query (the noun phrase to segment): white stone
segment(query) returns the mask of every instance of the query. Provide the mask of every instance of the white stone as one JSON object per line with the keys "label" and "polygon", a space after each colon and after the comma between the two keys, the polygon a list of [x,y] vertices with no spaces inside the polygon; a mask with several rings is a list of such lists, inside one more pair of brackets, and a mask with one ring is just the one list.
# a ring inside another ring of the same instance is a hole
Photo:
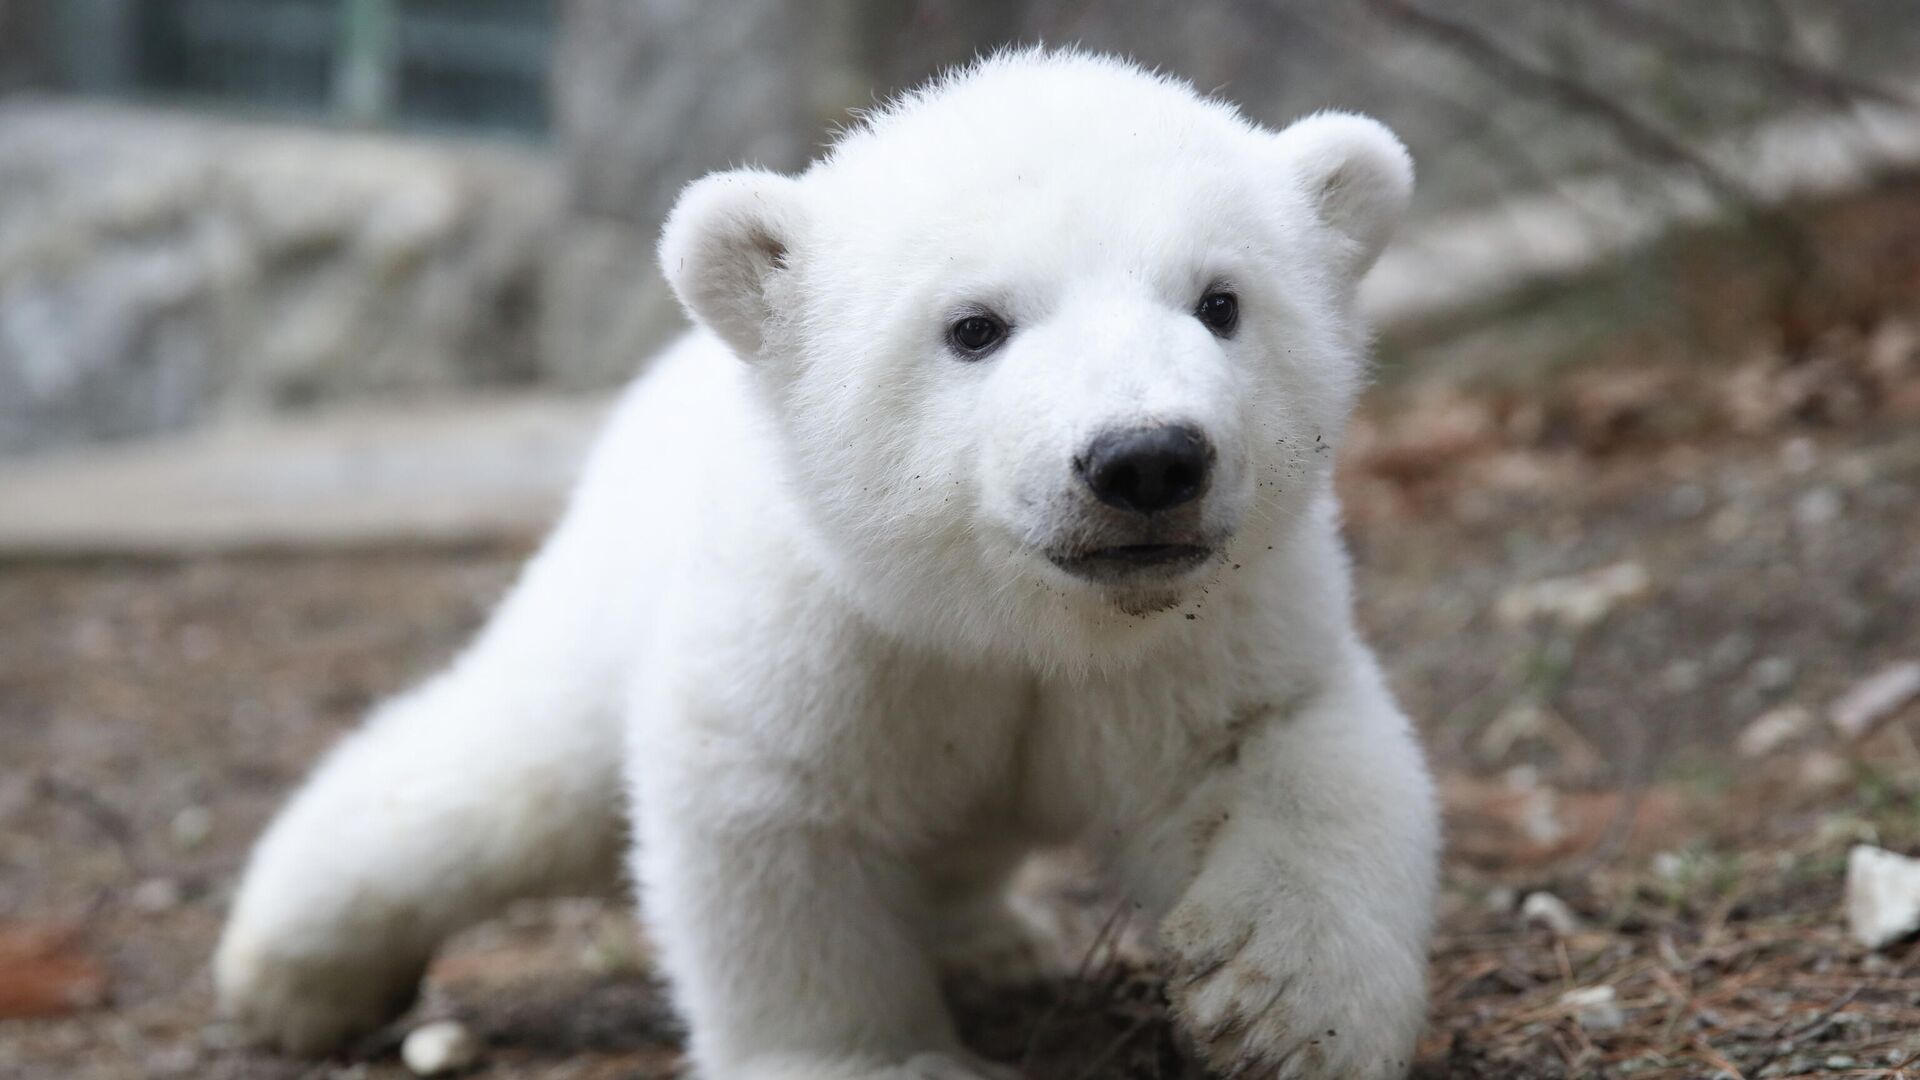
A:
{"label": "white stone", "polygon": [[155,877],[142,882],[134,888],[129,898],[132,906],[145,913],[154,914],[167,912],[179,907],[185,897],[181,884],[171,878]]}
{"label": "white stone", "polygon": [[1608,984],[1566,991],[1559,1001],[1583,1028],[1593,1031],[1607,1031],[1616,1030],[1623,1026],[1625,1019],[1623,1011],[1617,1003],[1616,990]]}
{"label": "white stone", "polygon": [[1668,664],[1660,673],[1660,686],[1668,693],[1677,695],[1691,693],[1700,686],[1703,676],[1703,666],[1697,659],[1681,659]]}
{"label": "white stone", "polygon": [[1811,712],[1803,706],[1787,705],[1766,712],[1750,723],[1736,739],[1736,748],[1741,755],[1748,758],[1758,758],[1768,756],[1789,743],[1804,736],[1812,728],[1813,718]]}
{"label": "white stone", "polygon": [[1655,876],[1666,882],[1678,882],[1686,875],[1688,868],[1688,861],[1685,856],[1673,851],[1662,851],[1655,854],[1650,861],[1650,867]]}
{"label": "white stone", "polygon": [[1525,623],[1537,617],[1547,617],[1577,629],[1597,623],[1623,602],[1644,595],[1651,586],[1651,577],[1641,563],[1629,561],[1613,564],[1580,574],[1538,581],[1509,590],[1498,602],[1496,613],[1502,620],[1511,624]]}
{"label": "white stone", "polygon": [[1565,902],[1555,895],[1545,892],[1535,892],[1527,895],[1522,901],[1520,911],[1523,920],[1531,925],[1544,926],[1559,937],[1568,937],[1581,931],[1583,925],[1580,919]]}
{"label": "white stone", "polygon": [[1780,460],[1782,468],[1790,474],[1801,475],[1809,472],[1818,464],[1818,449],[1810,439],[1802,435],[1789,440],[1781,447]]}
{"label": "white stone", "polygon": [[1833,703],[1830,712],[1830,722],[1842,736],[1851,739],[1859,739],[1869,734],[1881,723],[1920,695],[1920,662],[1908,661],[1892,665],[1857,683]]}
{"label": "white stone", "polygon": [[1811,791],[1837,791],[1853,783],[1854,769],[1849,760],[1831,751],[1817,749],[1805,753],[1799,760],[1797,778],[1799,785]]}
{"label": "white stone", "polygon": [[1756,661],[1749,670],[1749,678],[1753,685],[1759,689],[1767,691],[1780,690],[1791,684],[1797,674],[1795,662],[1787,657],[1769,656]]}
{"label": "white stone", "polygon": [[175,846],[183,850],[191,850],[200,846],[210,837],[214,824],[213,814],[207,807],[195,805],[184,808],[175,815],[170,823],[170,834]]}
{"label": "white stone", "polygon": [[1850,936],[1866,948],[1878,948],[1920,929],[1920,861],[1862,843],[1849,850],[1845,904]]}
{"label": "white stone", "polygon": [[478,1060],[480,1048],[478,1040],[464,1024],[454,1020],[443,1020],[426,1024],[409,1032],[401,1047],[402,1060],[413,1073],[422,1076],[441,1075],[469,1067]]}
{"label": "white stone", "polygon": [[1830,524],[1840,518],[1844,511],[1844,502],[1839,492],[1831,487],[1822,486],[1810,489],[1796,499],[1793,509],[1795,519],[1802,527],[1815,528]]}

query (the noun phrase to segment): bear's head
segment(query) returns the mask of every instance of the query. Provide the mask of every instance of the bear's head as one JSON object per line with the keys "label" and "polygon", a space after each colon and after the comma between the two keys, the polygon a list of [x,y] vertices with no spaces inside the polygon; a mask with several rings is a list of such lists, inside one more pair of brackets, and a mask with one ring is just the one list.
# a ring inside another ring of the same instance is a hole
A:
{"label": "bear's head", "polygon": [[989,58],[865,118],[808,171],[793,177],[749,169],[712,175],[689,186],[667,222],[660,247],[664,272],[689,313],[735,351],[782,450],[783,468],[835,581],[881,624],[942,648],[1005,652],[1066,667],[1124,662],[1186,620],[1228,571],[1260,563],[1326,502],[1334,447],[1364,372],[1365,332],[1355,313],[1355,288],[1406,208],[1413,167],[1402,145],[1376,121],[1323,113],[1274,133],[1183,84],[1120,61],[1074,53],[1027,51]]}

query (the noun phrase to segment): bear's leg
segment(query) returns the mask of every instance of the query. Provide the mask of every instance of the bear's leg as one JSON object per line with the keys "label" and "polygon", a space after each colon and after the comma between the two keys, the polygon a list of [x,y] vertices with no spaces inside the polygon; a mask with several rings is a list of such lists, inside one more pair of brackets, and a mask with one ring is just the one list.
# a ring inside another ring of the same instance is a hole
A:
{"label": "bear's leg", "polygon": [[445,937],[519,897],[605,891],[617,883],[624,802],[619,782],[618,656],[606,643],[621,638],[604,618],[606,584],[591,573],[591,532],[577,527],[558,533],[474,645],[450,670],[383,706],[329,755],[273,822],[252,854],[214,961],[220,1005],[255,1041],[300,1053],[321,1052],[392,1017],[411,1001],[431,953]]}
{"label": "bear's leg", "polygon": [[1166,909],[1159,932],[1168,961],[1168,991],[1176,1016],[1209,1065],[1223,1075],[1380,1080],[1405,1076],[1425,1018],[1426,960],[1436,875],[1437,823],[1429,778],[1408,724],[1370,669],[1294,713],[1265,717],[1232,752],[1221,754],[1175,818],[1124,870]]}
{"label": "bear's leg", "polygon": [[973,1060],[962,1050],[945,1007],[925,938],[933,920],[927,879],[895,855],[839,826],[736,829],[705,815],[681,817],[651,804],[642,813],[643,840],[637,853],[650,927],[691,1032],[691,1055],[699,1075],[719,1080],[973,1080],[1006,1074]]}
{"label": "bear's leg", "polygon": [[529,702],[476,671],[456,671],[382,708],[326,760],[266,832],[253,853],[214,962],[221,1007],[258,1041],[297,1053],[315,1053],[382,1023],[410,1004],[425,966],[441,939],[519,897],[603,892],[618,880],[621,801],[617,778],[617,741],[598,718],[565,715],[565,701]]}

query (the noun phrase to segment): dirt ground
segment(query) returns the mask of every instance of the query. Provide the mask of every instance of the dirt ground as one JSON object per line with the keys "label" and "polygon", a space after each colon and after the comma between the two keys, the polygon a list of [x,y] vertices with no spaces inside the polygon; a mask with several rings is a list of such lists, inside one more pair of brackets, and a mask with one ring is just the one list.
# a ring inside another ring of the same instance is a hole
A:
{"label": "dirt ground", "polygon": [[[1450,850],[1433,968],[1434,1014],[1417,1075],[1441,1077],[1920,1075],[1920,946],[1905,942],[1871,953],[1849,942],[1841,909],[1845,854],[1856,841],[1920,851],[1920,706],[1894,706],[1852,737],[1829,722],[1850,691],[1892,663],[1920,660],[1920,335],[1912,321],[1883,318],[1838,327],[1804,349],[1762,351],[1700,369],[1621,367],[1547,391],[1451,386],[1382,392],[1357,430],[1343,471],[1365,623],[1429,741],[1446,793]],[[447,658],[512,579],[520,550],[234,556],[170,562],[24,561],[0,569],[0,1015],[0,1077],[399,1077],[398,1026],[323,1064],[246,1052],[212,1016],[206,960],[248,843],[313,759],[372,703]],[[677,1026],[647,972],[646,950],[617,901],[529,904],[466,934],[437,966],[414,1015],[462,1017],[485,1038],[481,1077],[667,1078],[679,1069]],[[1029,987],[956,986],[953,994],[970,1041],[1035,1078],[1190,1076],[1148,965],[1102,930],[1108,900],[1069,877],[1049,893],[1069,925],[1070,976]]]}

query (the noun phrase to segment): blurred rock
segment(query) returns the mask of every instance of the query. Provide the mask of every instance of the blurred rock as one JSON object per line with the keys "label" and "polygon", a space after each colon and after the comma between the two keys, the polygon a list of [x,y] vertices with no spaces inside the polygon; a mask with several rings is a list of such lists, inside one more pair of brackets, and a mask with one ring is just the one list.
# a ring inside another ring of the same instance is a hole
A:
{"label": "blurred rock", "polygon": [[1690,659],[1679,659],[1671,662],[1662,669],[1659,678],[1660,687],[1669,694],[1680,695],[1692,693],[1702,685],[1704,671],[1701,661]]}
{"label": "blurred rock", "polygon": [[1890,317],[1880,321],[1871,332],[1866,345],[1867,365],[1877,374],[1889,378],[1903,376],[1920,364],[1920,324],[1899,317]]}
{"label": "blurred rock", "polygon": [[135,909],[148,914],[161,914],[178,908],[184,900],[184,889],[178,881],[170,878],[156,877],[142,882],[134,888],[128,899]]}
{"label": "blurred rock", "polygon": [[409,1032],[401,1046],[401,1059],[414,1074],[422,1076],[437,1076],[467,1068],[479,1060],[480,1042],[464,1024],[453,1020],[443,1020],[426,1024]]}
{"label": "blurred rock", "polygon": [[1569,990],[1560,997],[1560,1003],[1570,1011],[1577,1023],[1591,1031],[1610,1031],[1619,1029],[1625,1022],[1624,1012],[1616,1002],[1616,992],[1610,984]]}
{"label": "blurred rock", "polygon": [[190,1043],[161,1047],[147,1054],[144,1064],[149,1075],[153,1077],[198,1075],[204,1065],[197,1047]]}
{"label": "blurred rock", "polygon": [[1678,883],[1688,874],[1689,864],[1687,857],[1676,851],[1662,851],[1656,853],[1650,861],[1650,868],[1654,875],[1663,881],[1670,883]]}
{"label": "blurred rock", "polygon": [[1795,500],[1793,511],[1795,521],[1803,527],[1812,529],[1829,525],[1840,518],[1845,508],[1844,502],[1838,490],[1829,486],[1820,486],[1806,491]]}
{"label": "blurred rock", "polygon": [[1853,769],[1846,759],[1835,753],[1824,750],[1813,750],[1800,755],[1795,781],[1810,795],[1834,792],[1849,786],[1853,783]]}
{"label": "blurred rock", "polygon": [[1850,849],[1847,868],[1845,906],[1849,932],[1857,943],[1875,950],[1920,929],[1920,861],[1862,843]]}
{"label": "blurred rock", "polygon": [[1894,664],[1855,684],[1831,706],[1829,718],[1836,731],[1847,740],[1859,740],[1871,734],[1878,726],[1894,716],[1910,702],[1920,697],[1920,662],[1908,661]]}
{"label": "blurred rock", "polygon": [[1802,706],[1788,705],[1768,711],[1750,723],[1736,739],[1736,748],[1742,756],[1750,758],[1766,757],[1812,730],[1813,718],[1811,711]]}
{"label": "blurred rock", "polygon": [[1651,587],[1651,577],[1641,563],[1630,561],[1610,565],[1581,574],[1539,581],[1511,589],[1499,599],[1496,612],[1502,620],[1511,624],[1521,624],[1539,617],[1546,617],[1576,629],[1596,624],[1622,603],[1645,595]]}
{"label": "blurred rock", "polygon": [[192,850],[202,845],[211,835],[214,824],[213,813],[205,806],[189,806],[176,813],[170,823],[169,832],[175,846],[183,850]]}
{"label": "blurred rock", "polygon": [[1559,937],[1566,937],[1580,932],[1583,927],[1582,921],[1563,900],[1549,892],[1535,892],[1527,895],[1521,902],[1520,913],[1525,923],[1544,927]]}
{"label": "blurred rock", "polygon": [[1749,668],[1749,680],[1755,688],[1764,692],[1770,692],[1784,689],[1792,684],[1797,674],[1797,666],[1791,658],[1779,656],[1768,656],[1757,661]]}
{"label": "blurred rock", "polygon": [[1779,454],[1781,466],[1788,473],[1794,475],[1803,475],[1811,471],[1818,463],[1818,450],[1815,444],[1809,437],[1797,436],[1786,441],[1781,447]]}
{"label": "blurred rock", "polygon": [[1703,514],[1710,506],[1710,495],[1703,486],[1693,483],[1686,483],[1675,488],[1668,494],[1667,507],[1670,513],[1679,518],[1692,518]]}
{"label": "blurred rock", "polygon": [[245,1028],[236,1021],[215,1017],[202,1026],[198,1033],[198,1045],[208,1050],[224,1053],[231,1053],[244,1050],[253,1045],[251,1037]]}

